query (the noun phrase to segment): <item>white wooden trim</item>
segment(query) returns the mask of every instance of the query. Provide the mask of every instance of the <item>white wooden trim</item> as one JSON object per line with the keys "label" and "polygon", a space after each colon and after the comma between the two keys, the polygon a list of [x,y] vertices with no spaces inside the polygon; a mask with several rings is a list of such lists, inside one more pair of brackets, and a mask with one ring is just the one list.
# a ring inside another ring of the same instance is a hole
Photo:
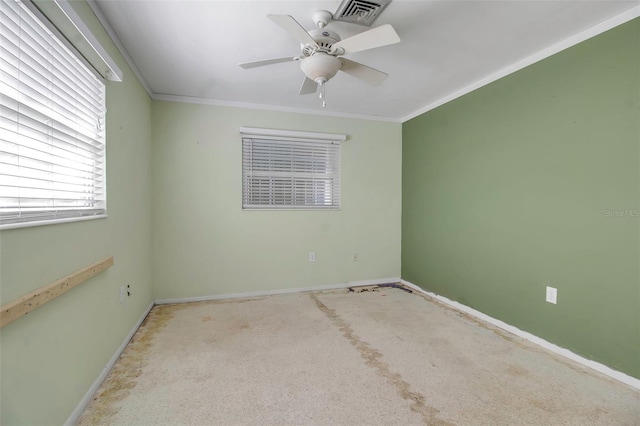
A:
{"label": "white wooden trim", "polygon": [[307,139],[329,141],[345,141],[348,137],[343,134],[335,134],[312,132],[273,129],[244,127],[240,127],[240,133],[247,137],[254,137],[258,138],[262,136],[267,136],[282,137],[300,139]]}
{"label": "white wooden trim", "polygon": [[59,219],[54,219],[38,221],[30,222],[19,222],[7,224],[0,224],[0,230],[5,230],[23,228],[39,226],[55,224],[66,223],[99,219],[103,219],[109,216],[106,214],[102,214],[100,215],[84,216]]}
{"label": "white wooden trim", "polygon": [[109,36],[123,58],[135,75],[147,93],[149,97],[152,97],[153,93],[126,49],[111,26],[98,5],[95,0],[85,0],[102,26]]}
{"label": "white wooden trim", "polygon": [[153,93],[152,99],[160,101],[166,101],[191,104],[232,107],[247,109],[264,110],[269,111],[295,113],[312,115],[354,119],[370,121],[375,121],[401,123],[401,119],[399,118],[362,114],[348,113],[324,110],[318,110],[290,107],[261,104],[242,102],[218,100],[209,98],[203,98]]}
{"label": "white wooden trim", "polygon": [[411,289],[424,294],[457,310],[463,312],[517,336],[548,350],[621,382],[636,389],[640,389],[640,379],[628,375],[613,369],[605,365],[592,360],[587,359],[568,350],[547,341],[539,337],[506,323],[460,303],[447,298],[425,290],[418,286],[405,280],[401,280],[402,284]]}
{"label": "white wooden trim", "polygon": [[179,298],[164,299],[156,300],[157,305],[195,302],[230,299],[248,298],[273,295],[297,293],[338,289],[342,289],[352,287],[383,284],[396,283],[400,281],[400,277],[391,277],[393,278],[376,279],[348,282],[329,285],[314,286],[298,288],[290,288],[248,292],[241,293],[225,294]]}
{"label": "white wooden trim", "polygon": [[84,396],[63,425],[67,426],[71,426],[75,425],[86,408],[91,401],[95,393],[111,371],[116,362],[139,328],[155,304],[152,302],[147,308],[143,314],[111,358],[100,374],[87,391]]}
{"label": "white wooden trim", "polygon": [[[53,0],[53,4],[58,8],[49,9],[49,13],[53,13],[58,17],[65,20],[70,23],[75,28],[74,35],[78,34],[86,41],[88,46],[98,57],[102,64],[91,64],[92,67],[99,68],[98,72],[108,80],[115,81],[122,81],[122,72],[116,63],[102,46],[98,40],[69,3],[69,0]],[[33,0],[30,0],[24,3],[32,10],[31,5],[38,6],[33,3]]]}
{"label": "white wooden trim", "polygon": [[561,41],[502,69],[490,75],[448,95],[411,113],[400,120],[403,123],[453,100],[480,88],[517,71],[549,57],[559,52],[625,23],[640,16],[640,6],[636,6],[624,12],[594,26],[575,35]]}
{"label": "white wooden trim", "polygon": [[52,0],[54,2],[78,31],[104,63],[107,68],[103,70],[106,79],[112,81],[121,82],[123,78],[123,73],[115,62],[100,43],[78,14],[73,8],[68,0]]}

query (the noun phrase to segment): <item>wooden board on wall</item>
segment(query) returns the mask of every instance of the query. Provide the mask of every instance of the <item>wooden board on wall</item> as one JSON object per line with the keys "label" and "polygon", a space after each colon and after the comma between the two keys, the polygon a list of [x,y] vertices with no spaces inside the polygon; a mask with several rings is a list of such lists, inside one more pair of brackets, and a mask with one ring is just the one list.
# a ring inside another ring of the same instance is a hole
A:
{"label": "wooden board on wall", "polygon": [[94,276],[112,266],[114,262],[113,257],[110,256],[53,282],[34,291],[14,301],[8,303],[0,307],[0,328],[22,317]]}

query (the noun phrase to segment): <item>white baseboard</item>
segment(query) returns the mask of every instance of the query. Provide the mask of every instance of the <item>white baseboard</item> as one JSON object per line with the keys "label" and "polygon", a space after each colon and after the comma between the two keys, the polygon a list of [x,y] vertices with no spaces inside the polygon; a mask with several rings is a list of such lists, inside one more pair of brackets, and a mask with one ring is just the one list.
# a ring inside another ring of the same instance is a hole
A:
{"label": "white baseboard", "polygon": [[640,390],[640,379],[628,375],[613,369],[603,364],[587,359],[568,350],[547,341],[539,337],[510,325],[502,321],[489,316],[481,312],[460,303],[447,298],[425,290],[418,286],[405,280],[399,280],[402,284],[411,289],[424,294],[457,310],[468,314],[481,320],[513,334],[548,350],[587,367],[632,387]]}
{"label": "white baseboard", "polygon": [[68,418],[64,424],[66,426],[71,426],[76,424],[85,409],[92,399],[95,393],[106,378],[118,359],[155,304],[152,302],[148,307],[135,325],[111,358],[100,374],[93,383],[79,403]]}
{"label": "white baseboard", "polygon": [[313,291],[318,291],[338,289],[361,286],[395,283],[401,282],[399,277],[391,277],[393,278],[375,279],[357,281],[327,285],[296,288],[290,288],[240,293],[226,294],[180,298],[164,299],[156,300],[156,305],[206,301],[242,298],[246,298],[282,294],[297,293]]}

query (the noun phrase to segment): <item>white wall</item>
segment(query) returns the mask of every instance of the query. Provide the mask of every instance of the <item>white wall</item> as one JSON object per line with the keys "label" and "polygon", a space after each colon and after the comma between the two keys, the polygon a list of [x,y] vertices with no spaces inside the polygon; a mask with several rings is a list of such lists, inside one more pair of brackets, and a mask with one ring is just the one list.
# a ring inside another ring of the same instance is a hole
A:
{"label": "white wall", "polygon": [[[1,303],[7,303],[72,272],[110,255],[114,256],[114,266],[22,318],[2,328],[0,335],[1,424],[63,424],[153,299],[151,284],[151,175],[150,168],[151,146],[151,100],[126,65],[84,1],[72,3],[126,74],[122,83],[107,82],[107,176],[108,218],[81,222],[0,231],[0,289]],[[118,303],[118,287],[124,284],[131,284],[133,294],[125,304]]]}
{"label": "white wall", "polygon": [[[155,299],[166,299],[335,284],[353,281],[398,277],[400,272],[401,178],[401,124],[248,109],[164,102],[154,102],[153,117],[153,278]],[[348,134],[348,140],[342,143],[341,180],[342,209],[338,211],[243,211],[241,207],[241,126]],[[317,262],[309,263],[309,251],[316,251]],[[352,262],[353,252],[358,252],[358,262]]]}

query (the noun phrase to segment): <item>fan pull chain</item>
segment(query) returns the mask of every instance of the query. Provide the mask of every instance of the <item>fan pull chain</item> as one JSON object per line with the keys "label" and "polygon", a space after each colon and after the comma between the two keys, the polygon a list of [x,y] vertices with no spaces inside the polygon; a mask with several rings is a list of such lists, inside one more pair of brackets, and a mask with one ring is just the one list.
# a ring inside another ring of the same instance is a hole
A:
{"label": "fan pull chain", "polygon": [[325,87],[324,82],[323,81],[320,84],[320,90],[319,97],[322,101],[322,106],[323,108],[326,107]]}

